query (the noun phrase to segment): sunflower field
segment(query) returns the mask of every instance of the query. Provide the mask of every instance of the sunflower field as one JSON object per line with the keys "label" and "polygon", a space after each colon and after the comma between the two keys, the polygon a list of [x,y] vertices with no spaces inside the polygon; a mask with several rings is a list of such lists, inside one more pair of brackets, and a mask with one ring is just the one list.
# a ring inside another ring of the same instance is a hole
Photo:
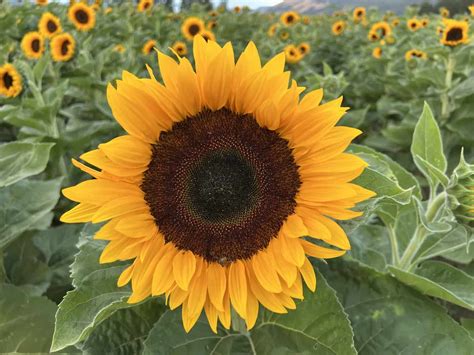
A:
{"label": "sunflower field", "polygon": [[413,354],[468,355],[474,353],[474,102],[474,4],[458,15],[444,8],[439,13],[421,14],[417,7],[408,7],[403,14],[383,13],[375,8],[356,7],[322,15],[306,15],[295,12],[267,13],[237,8],[195,6],[177,13],[150,0],[110,4],[81,2],[57,3],[41,0],[17,5],[0,2],[0,353],[171,354]]}

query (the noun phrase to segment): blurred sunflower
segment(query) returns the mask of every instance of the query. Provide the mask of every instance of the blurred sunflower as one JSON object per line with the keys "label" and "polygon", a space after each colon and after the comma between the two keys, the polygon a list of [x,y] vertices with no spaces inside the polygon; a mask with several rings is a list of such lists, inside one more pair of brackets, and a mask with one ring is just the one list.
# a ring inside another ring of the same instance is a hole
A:
{"label": "blurred sunflower", "polygon": [[405,59],[406,61],[410,61],[417,58],[421,59],[426,60],[428,57],[427,53],[423,51],[415,49],[411,49],[405,53]]}
{"label": "blurred sunflower", "polygon": [[407,21],[407,28],[412,31],[416,31],[423,27],[421,21],[416,18],[412,18]]}
{"label": "blurred sunflower", "polygon": [[382,53],[383,51],[381,47],[375,47],[372,52],[372,56],[377,59],[380,59],[382,57]]}
{"label": "blurred sunflower", "polygon": [[311,21],[309,16],[303,16],[302,19],[303,24],[307,25],[310,24]]}
{"label": "blurred sunflower", "polygon": [[217,11],[213,10],[209,12],[209,16],[213,17],[217,17],[219,13]]}
{"label": "blurred sunflower", "polygon": [[353,11],[353,20],[355,23],[359,23],[363,21],[365,19],[366,15],[366,9],[363,7],[356,7]]}
{"label": "blurred sunflower", "polygon": [[450,16],[450,11],[445,7],[441,7],[439,10],[440,15],[444,18],[446,18]]}
{"label": "blurred sunflower", "polygon": [[421,26],[423,27],[427,27],[429,23],[429,20],[427,18],[423,18],[421,21]]}
{"label": "blurred sunflower", "polygon": [[442,35],[444,30],[443,29],[441,26],[438,26],[436,30],[438,36],[441,36]]}
{"label": "blurred sunflower", "polygon": [[174,43],[171,48],[180,56],[184,56],[187,55],[188,52],[186,43],[185,43],[181,41],[178,41]]}
{"label": "blurred sunflower", "polygon": [[51,40],[50,45],[51,54],[54,61],[58,62],[69,61],[73,57],[75,49],[75,41],[72,35],[68,33],[63,33],[58,35],[57,35]]}
{"label": "blurred sunflower", "polygon": [[28,32],[23,38],[21,42],[21,47],[26,57],[32,59],[39,59],[43,55],[44,49],[44,37],[40,33],[35,31],[36,32]]}
{"label": "blurred sunflower", "polygon": [[213,20],[212,20],[208,22],[207,26],[206,26],[208,30],[212,30],[217,27],[217,21]]}
{"label": "blurred sunflower", "polygon": [[332,33],[337,36],[343,33],[344,30],[346,26],[346,22],[341,20],[334,23],[333,22],[332,29]]}
{"label": "blurred sunflower", "polygon": [[474,5],[469,6],[468,8],[470,12],[471,16],[474,16]]}
{"label": "blurred sunflower", "polygon": [[292,44],[285,46],[284,50],[286,61],[287,63],[294,64],[299,62],[304,56],[296,46]]}
{"label": "blurred sunflower", "polygon": [[36,4],[42,6],[46,6],[48,4],[48,0],[35,0]]}
{"label": "blurred sunflower", "polygon": [[188,17],[183,23],[181,27],[182,34],[183,34],[185,38],[191,40],[198,34],[205,30],[205,26],[203,21],[200,19],[196,17]]}
{"label": "blurred sunflower", "polygon": [[289,11],[282,13],[282,15],[280,16],[280,20],[285,26],[289,26],[293,25],[299,21],[300,20],[300,16],[297,12],[293,11]]}
{"label": "blurred sunflower", "polygon": [[306,55],[310,51],[311,47],[308,42],[303,42],[299,44],[297,48],[298,48],[298,50],[302,55]]}
{"label": "blurred sunflower", "polygon": [[290,36],[289,32],[285,30],[282,30],[279,34],[280,39],[283,40],[287,40]]}
{"label": "blurred sunflower", "polygon": [[235,6],[233,10],[235,14],[236,13],[240,13],[241,11],[241,7],[239,6]]}
{"label": "blurred sunflower", "polygon": [[11,98],[19,95],[23,89],[21,76],[14,66],[8,63],[0,67],[0,95]]}
{"label": "blurred sunflower", "polygon": [[39,21],[38,25],[38,29],[41,34],[46,38],[50,38],[59,33],[62,32],[62,29],[60,21],[55,15],[49,12],[44,12],[46,13],[43,13]]}
{"label": "blurred sunflower", "polygon": [[368,39],[373,42],[377,41],[379,39],[379,35],[375,32],[371,32],[369,31],[368,35]]}
{"label": "blurred sunflower", "polygon": [[269,28],[267,32],[267,34],[269,37],[273,37],[275,35],[277,28],[278,25],[276,24],[272,24]]}
{"label": "blurred sunflower", "polygon": [[155,46],[156,48],[157,43],[155,40],[151,40],[151,39],[144,44],[142,48],[142,53],[145,55],[149,55],[153,50]]}
{"label": "blurred sunflower", "polygon": [[117,44],[113,49],[113,51],[120,53],[124,53],[126,50],[126,48],[121,44]]}
{"label": "blurred sunflower", "polygon": [[140,12],[144,12],[152,8],[154,1],[152,0],[140,0],[138,4],[137,5],[137,11]]}
{"label": "blurred sunflower", "polygon": [[107,7],[104,11],[104,12],[106,15],[112,12],[113,11],[112,7]]}
{"label": "blurred sunflower", "polygon": [[[194,41],[195,72],[186,57],[178,62],[160,52],[158,56],[160,72],[165,84],[158,83],[150,70],[151,79],[140,79],[125,71],[117,86],[108,85],[107,97],[114,116],[128,134],[116,138],[81,156],[86,163],[96,166],[98,171],[73,159],[73,164],[94,178],[62,190],[65,197],[80,203],[60,218],[66,223],[107,222],[94,237],[109,241],[100,258],[101,263],[132,259],[132,263],[122,273],[118,280],[119,287],[131,282],[132,292],[128,302],[137,303],[151,296],[165,295],[171,310],[181,306],[184,329],[189,332],[204,310],[213,331],[217,332],[218,320],[226,329],[231,326],[231,308],[245,321],[249,330],[255,325],[260,305],[277,313],[285,313],[296,307],[294,299],[303,299],[303,280],[312,292],[316,287],[316,276],[308,257],[331,258],[342,255],[351,248],[347,236],[334,219],[350,219],[362,214],[349,209],[375,194],[350,182],[362,173],[367,164],[361,158],[343,151],[361,131],[336,125],[348,108],[341,107],[342,97],[321,105],[322,90],[311,91],[300,102],[299,97],[304,88],[298,87],[294,80],[289,88],[289,73],[285,71],[285,56],[281,53],[262,66],[256,46],[251,42],[235,64],[232,45],[228,43],[223,47],[198,35]],[[312,241],[323,240],[335,248],[322,247]]]}
{"label": "blurred sunflower", "polygon": [[469,43],[469,24],[464,21],[460,21],[449,19],[443,19],[444,28],[440,42],[445,45],[450,46],[456,46],[462,44]]}
{"label": "blurred sunflower", "polygon": [[214,41],[216,40],[215,36],[213,32],[207,30],[203,30],[202,32],[201,30],[200,36],[201,36],[207,41]]}
{"label": "blurred sunflower", "polygon": [[371,30],[370,28],[370,33],[375,33],[377,34],[379,39],[383,39],[385,36],[389,36],[392,34],[392,30],[390,24],[385,21],[381,21],[372,25]]}
{"label": "blurred sunflower", "polygon": [[91,7],[86,4],[82,3],[77,3],[69,8],[68,13],[69,20],[73,23],[78,30],[83,31],[88,31],[94,27],[96,20],[96,16],[95,12]]}
{"label": "blurred sunflower", "polygon": [[400,19],[398,18],[394,18],[391,22],[391,23],[393,27],[397,27],[400,23]]}

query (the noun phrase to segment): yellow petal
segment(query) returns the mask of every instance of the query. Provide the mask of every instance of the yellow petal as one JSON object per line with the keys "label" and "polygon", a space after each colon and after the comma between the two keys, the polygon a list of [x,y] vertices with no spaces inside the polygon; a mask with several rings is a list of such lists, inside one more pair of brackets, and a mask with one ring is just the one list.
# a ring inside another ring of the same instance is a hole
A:
{"label": "yellow petal", "polygon": [[316,289],[316,277],[313,266],[307,258],[305,258],[305,261],[303,265],[300,269],[301,275],[302,275],[305,282],[309,289],[314,292]]}
{"label": "yellow petal", "polygon": [[278,238],[281,243],[282,247],[282,254],[285,259],[289,262],[296,266],[300,267],[304,264],[305,256],[304,251],[298,239],[288,238],[281,233]]}
{"label": "yellow petal", "polygon": [[120,276],[117,282],[117,286],[120,287],[122,287],[129,283],[132,276],[134,265],[135,264],[132,264],[123,271]]}
{"label": "yellow petal", "polygon": [[180,288],[186,291],[193,276],[196,269],[196,260],[193,253],[190,251],[179,251],[173,259],[173,271],[174,277],[176,282]]}
{"label": "yellow petal", "polygon": [[86,203],[80,203],[70,210],[66,212],[60,217],[60,221],[66,223],[83,223],[91,221],[94,214],[96,213],[100,206],[95,205]]}
{"label": "yellow petal", "polygon": [[98,210],[94,215],[92,219],[92,223],[98,223],[113,218],[125,215],[145,213],[149,210],[145,202],[141,197],[129,196],[124,197],[115,199],[108,202],[103,205]]}
{"label": "yellow petal", "polygon": [[229,271],[228,281],[229,293],[230,299],[235,310],[242,318],[246,318],[247,289],[247,283],[245,273],[245,267],[242,261],[238,260],[230,264]]}
{"label": "yellow petal", "polygon": [[268,291],[274,293],[278,293],[282,291],[280,280],[276,271],[276,266],[272,254],[265,252],[267,251],[262,251],[257,254],[251,259],[253,269],[255,273],[257,279],[262,286],[264,288]]}
{"label": "yellow petal", "polygon": [[210,301],[206,301],[204,309],[205,309],[205,313],[212,331],[217,334],[217,326],[218,314],[216,309]]}
{"label": "yellow petal", "polygon": [[246,320],[247,330],[249,330],[253,328],[255,324],[258,317],[259,308],[259,304],[257,299],[253,293],[249,290],[248,289],[247,306],[246,314],[247,314]]}
{"label": "yellow petal", "polygon": [[308,235],[308,230],[303,221],[297,214],[294,214],[289,216],[283,225],[282,230],[285,235],[290,238],[298,238],[303,236]]}
{"label": "yellow petal", "polygon": [[220,264],[216,263],[209,263],[207,274],[208,278],[208,292],[209,298],[212,303],[217,310],[222,311],[224,310],[223,300],[227,285],[227,281],[225,270]]}
{"label": "yellow petal", "polygon": [[304,250],[307,255],[318,258],[325,259],[333,258],[341,256],[345,254],[347,250],[336,250],[322,247],[315,244],[307,241],[305,240],[300,240],[301,245],[302,245]]}

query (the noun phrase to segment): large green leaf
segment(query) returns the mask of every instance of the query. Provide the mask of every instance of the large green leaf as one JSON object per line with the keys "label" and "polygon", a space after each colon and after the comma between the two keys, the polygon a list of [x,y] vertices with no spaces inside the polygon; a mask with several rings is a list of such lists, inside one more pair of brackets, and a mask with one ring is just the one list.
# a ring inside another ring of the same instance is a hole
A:
{"label": "large green leaf", "polygon": [[448,233],[438,233],[430,235],[429,238],[425,238],[417,254],[416,259],[419,260],[424,260],[433,258],[438,256],[442,256],[448,253],[460,250],[462,249],[467,250],[469,246],[474,240],[474,236],[467,232],[467,230],[462,226],[458,226]]}
{"label": "large green leaf", "polygon": [[124,267],[120,264],[99,264],[99,256],[105,245],[103,241],[87,239],[82,244],[73,264],[71,274],[75,289],[67,294],[59,306],[56,316],[55,328],[51,351],[58,351],[70,345],[73,345],[86,338],[96,326],[109,317],[118,309],[130,307],[126,300],[130,294],[129,287],[118,288],[116,284],[119,276]]}
{"label": "large green leaf", "polygon": [[135,307],[119,310],[95,328],[88,338],[80,347],[84,354],[95,354],[100,355],[104,354],[104,348],[106,353],[117,355],[140,354],[143,349],[143,342],[156,322],[161,316],[166,308],[161,299],[153,298],[146,302]]}
{"label": "large green leaf", "polygon": [[28,229],[37,229],[39,224],[45,223],[44,218],[51,220],[52,216],[50,212],[56,204],[59,198],[59,192],[61,179],[56,179],[47,181],[35,181],[25,180],[21,181],[16,184],[0,189],[0,248],[4,247],[18,236]]}
{"label": "large green leaf", "polygon": [[467,309],[474,310],[474,278],[462,271],[446,263],[437,261],[427,261],[420,264],[414,273],[402,270],[393,266],[389,266],[390,272],[398,279],[402,282],[410,286],[427,295],[439,298],[458,305]]}
{"label": "large green leaf", "polygon": [[204,315],[189,333],[184,332],[181,322],[181,316],[179,311],[167,311],[154,326],[145,342],[144,354],[276,354],[355,354],[352,331],[347,318],[334,292],[328,285],[323,276],[318,273],[318,289],[316,293],[306,292],[304,301],[298,303],[296,309],[284,315],[274,314],[267,311],[261,311],[259,318],[254,328],[249,332],[237,332],[220,328],[217,335],[211,331]]}
{"label": "large green leaf", "polygon": [[50,150],[54,145],[54,143],[39,143],[21,142],[20,141],[5,143],[0,145],[0,187],[7,186],[33,175],[40,173],[44,170],[48,162]]}
{"label": "large green leaf", "polygon": [[54,322],[54,315],[57,306],[47,298],[30,295],[22,288],[7,284],[0,284],[0,350],[2,353],[13,352],[25,353],[26,352],[33,353],[48,352],[50,345],[53,332]]}
{"label": "large green leaf", "polygon": [[348,314],[354,331],[356,348],[359,354],[428,354],[433,355],[458,354],[469,355],[474,347],[474,340],[469,336],[468,332],[450,317],[443,308],[418,292],[404,285],[391,276],[353,262],[334,261],[330,264],[331,268],[324,272],[331,286],[335,288],[345,310]]}

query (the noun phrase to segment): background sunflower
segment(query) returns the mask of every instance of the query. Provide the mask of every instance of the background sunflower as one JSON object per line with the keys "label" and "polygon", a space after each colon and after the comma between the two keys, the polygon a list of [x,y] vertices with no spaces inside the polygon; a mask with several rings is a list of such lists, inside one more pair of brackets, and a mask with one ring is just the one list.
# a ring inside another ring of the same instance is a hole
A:
{"label": "background sunflower", "polygon": [[39,59],[43,55],[44,49],[44,39],[40,32],[28,32],[23,38],[21,44],[22,49],[24,53],[27,58],[35,59]]}
{"label": "background sunflower", "polygon": [[73,23],[76,28],[81,31],[88,31],[94,28],[96,20],[96,15],[94,9],[86,4],[82,3],[76,3],[69,8],[68,12],[68,16],[69,20]]}
{"label": "background sunflower", "polygon": [[76,43],[74,38],[71,34],[67,33],[63,33],[53,37],[50,43],[51,55],[54,61],[68,61],[74,56],[75,48]]}
{"label": "background sunflower", "polygon": [[62,32],[62,29],[60,21],[58,17],[57,17],[53,14],[49,12],[45,12],[41,17],[38,24],[38,29],[41,34],[46,38],[50,38],[59,33]]}

